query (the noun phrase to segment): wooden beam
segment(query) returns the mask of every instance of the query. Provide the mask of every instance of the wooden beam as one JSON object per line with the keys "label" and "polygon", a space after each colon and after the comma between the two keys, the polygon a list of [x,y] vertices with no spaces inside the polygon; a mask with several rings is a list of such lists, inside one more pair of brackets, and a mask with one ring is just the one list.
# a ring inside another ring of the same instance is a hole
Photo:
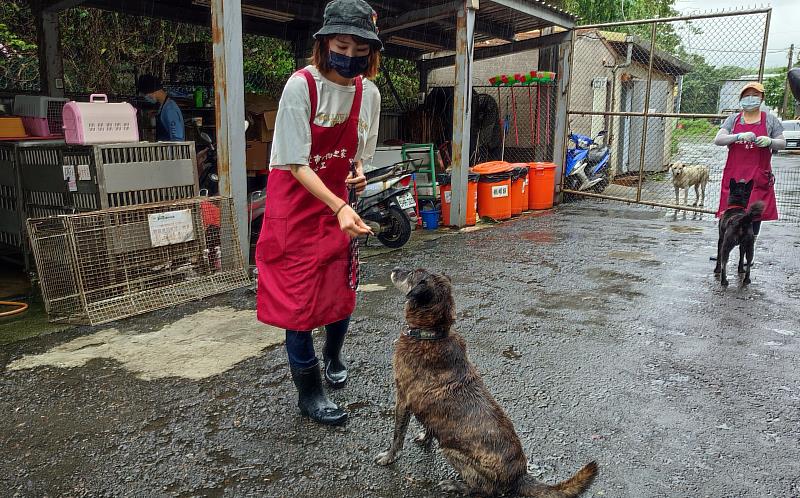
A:
{"label": "wooden beam", "polygon": [[489,3],[504,6],[524,15],[540,19],[553,25],[569,29],[574,28],[576,24],[574,17],[564,10],[539,2],[534,3],[528,0],[490,0]]}
{"label": "wooden beam", "polygon": [[416,26],[430,23],[435,21],[452,17],[457,11],[461,4],[460,0],[440,5],[427,7],[413,11],[388,19],[379,26],[379,34],[383,37],[388,34],[407,29]]}
{"label": "wooden beam", "polygon": [[86,0],[53,0],[49,1],[42,1],[42,9],[46,12],[59,12],[73,8],[85,3]]}
{"label": "wooden beam", "polygon": [[465,226],[467,202],[473,202],[468,197],[469,156],[471,125],[472,87],[472,71],[475,21],[478,0],[464,0],[457,15],[456,24],[456,52],[452,148],[451,187],[451,196],[450,217],[451,223],[457,226]]}
{"label": "wooden beam", "polygon": [[58,13],[54,11],[39,10],[36,14],[37,37],[39,41],[38,48],[38,53],[40,73],[40,91],[51,97],[64,97],[64,81],[63,58],[60,36]]}
{"label": "wooden beam", "polygon": [[[539,37],[526,40],[488,47],[484,47],[476,48],[474,52],[474,60],[481,60],[524,51],[542,48],[551,45],[556,45],[561,43],[568,39],[569,32],[565,31],[554,34]],[[446,56],[432,59],[427,59],[420,61],[428,71],[435,69],[453,66],[455,63],[455,56]]]}
{"label": "wooden beam", "polygon": [[244,89],[241,0],[211,0],[214,67],[214,86],[218,168],[221,195],[233,198],[240,246],[245,264],[249,263],[250,244],[248,238],[249,227],[247,199],[247,178],[245,166]]}
{"label": "wooden beam", "polygon": [[569,132],[568,124],[569,86],[572,75],[572,55],[574,31],[567,31],[568,37],[564,43],[553,49],[558,51],[558,65],[555,69],[558,79],[555,115],[555,128],[553,138],[553,161],[556,165],[555,188],[556,193],[555,198],[560,202],[560,189],[562,182],[563,169],[566,162],[566,153]]}

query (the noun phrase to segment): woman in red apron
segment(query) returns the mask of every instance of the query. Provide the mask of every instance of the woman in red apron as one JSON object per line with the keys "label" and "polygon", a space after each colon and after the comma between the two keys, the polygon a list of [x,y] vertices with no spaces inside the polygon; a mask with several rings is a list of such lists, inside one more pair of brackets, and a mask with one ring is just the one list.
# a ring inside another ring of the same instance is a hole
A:
{"label": "woman in red apron", "polygon": [[288,81],[280,101],[272,147],[264,220],[256,251],[258,274],[257,315],[261,322],[286,329],[286,345],[292,377],[298,391],[298,405],[303,415],[323,424],[338,425],[346,421],[348,414],[327,398],[323,388],[319,364],[314,349],[311,330],[325,325],[326,335],[323,358],[326,381],[333,387],[342,387],[347,379],[347,370],[341,359],[342,346],[356,299],[355,287],[357,267],[351,239],[371,232],[348,203],[350,188],[360,193],[366,185],[362,165],[362,160],[371,160],[377,138],[380,95],[375,85],[365,78],[377,75],[382,45],[377,35],[376,17],[372,8],[362,0],[335,0],[326,5],[323,28],[315,34],[312,64],[297,72]]}
{"label": "woman in red apron", "polygon": [[771,162],[772,151],[786,148],[782,125],[779,119],[761,110],[764,94],[764,86],[756,82],[746,84],[740,95],[740,102],[743,112],[729,117],[722,125],[714,141],[715,145],[728,146],[729,152],[723,175],[717,218],[727,209],[730,179],[747,181],[754,180],[753,189],[749,203],[763,200],[765,207],[761,219],[752,223],[755,235],[759,234],[761,221],[778,220],[778,214],[774,189],[774,177],[772,173]]}

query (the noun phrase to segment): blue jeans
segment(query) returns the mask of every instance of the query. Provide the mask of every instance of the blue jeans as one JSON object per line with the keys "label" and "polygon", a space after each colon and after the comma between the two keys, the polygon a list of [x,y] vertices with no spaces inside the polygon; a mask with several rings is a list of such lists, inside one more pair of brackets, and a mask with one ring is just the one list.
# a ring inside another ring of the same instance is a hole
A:
{"label": "blue jeans", "polygon": [[[311,367],[317,364],[318,360],[315,353],[313,342],[313,337],[311,331],[298,331],[286,330],[286,348],[290,366],[296,369],[303,369]],[[326,332],[326,341],[341,344],[348,329],[350,317],[325,326]]]}

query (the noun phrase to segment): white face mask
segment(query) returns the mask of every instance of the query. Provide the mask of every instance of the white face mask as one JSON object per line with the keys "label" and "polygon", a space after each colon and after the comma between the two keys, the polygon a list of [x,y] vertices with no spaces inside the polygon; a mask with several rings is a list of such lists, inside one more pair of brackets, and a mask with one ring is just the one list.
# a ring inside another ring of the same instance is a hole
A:
{"label": "white face mask", "polygon": [[750,96],[742,97],[740,100],[740,104],[743,110],[754,110],[760,107],[761,103],[761,97],[752,95]]}

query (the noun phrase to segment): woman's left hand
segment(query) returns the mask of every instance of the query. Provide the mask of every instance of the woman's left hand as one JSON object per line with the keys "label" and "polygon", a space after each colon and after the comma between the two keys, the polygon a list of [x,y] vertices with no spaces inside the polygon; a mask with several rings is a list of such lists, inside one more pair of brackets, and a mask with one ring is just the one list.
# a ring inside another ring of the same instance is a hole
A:
{"label": "woman's left hand", "polygon": [[757,146],[763,148],[771,146],[772,140],[770,137],[766,136],[760,136],[756,138],[755,142]]}
{"label": "woman's left hand", "polygon": [[357,195],[359,195],[365,190],[367,183],[363,170],[363,166],[361,161],[356,161],[356,171],[354,176],[352,172],[348,175],[346,182],[349,188],[355,188]]}

